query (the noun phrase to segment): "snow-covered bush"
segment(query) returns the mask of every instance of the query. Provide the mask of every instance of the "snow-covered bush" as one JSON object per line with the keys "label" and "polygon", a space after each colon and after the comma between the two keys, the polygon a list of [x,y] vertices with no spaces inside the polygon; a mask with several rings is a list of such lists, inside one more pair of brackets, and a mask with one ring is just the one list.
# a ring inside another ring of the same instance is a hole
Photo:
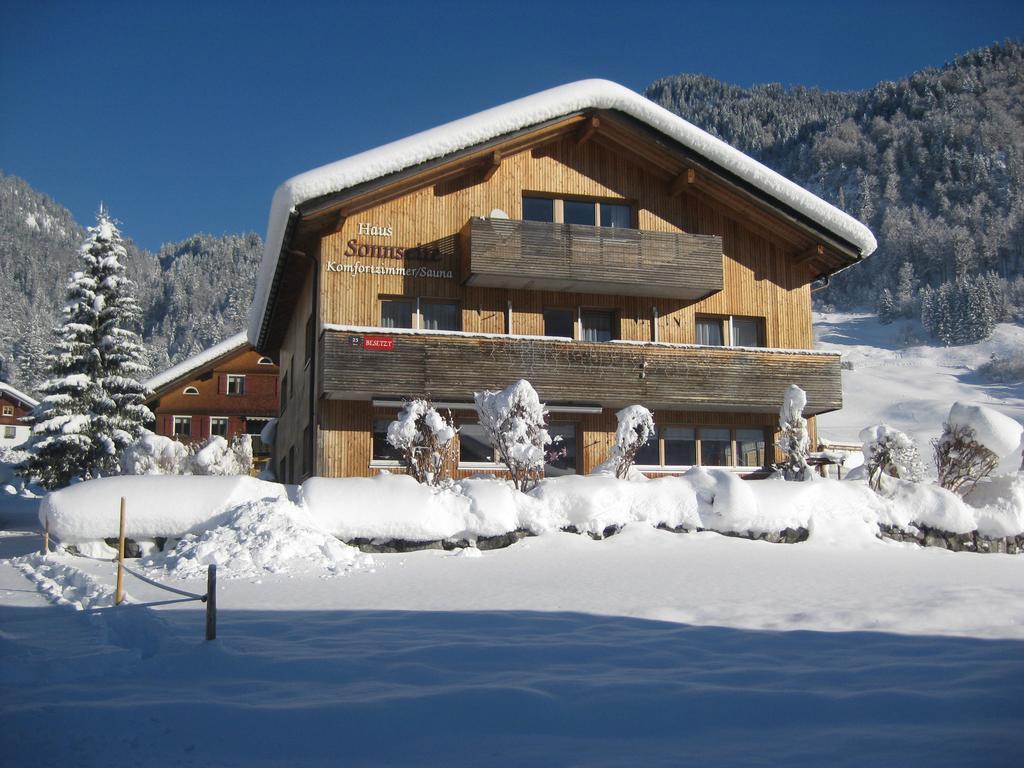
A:
{"label": "snow-covered bush", "polygon": [[919,482],[924,471],[916,444],[908,435],[885,424],[880,424],[865,428],[860,432],[859,437],[863,444],[864,466],[870,486],[876,491],[880,490],[883,475],[915,482]]}
{"label": "snow-covered bush", "polygon": [[454,438],[457,431],[450,414],[446,418],[439,413],[428,400],[415,399],[407,401],[395,421],[391,422],[387,431],[387,442],[400,453],[402,462],[408,473],[421,484],[439,485],[444,481],[454,458]]}
{"label": "snow-covered bush", "polygon": [[531,384],[525,380],[520,380],[501,391],[487,391],[475,393],[474,398],[479,421],[502,461],[507,467],[513,482],[520,491],[527,492],[534,486],[543,474],[545,452],[544,447],[551,442],[545,423],[546,412]]}
{"label": "snow-covered bush", "polygon": [[192,475],[249,475],[253,467],[253,458],[251,438],[247,433],[235,436],[230,444],[223,436],[211,436],[203,447],[196,452],[189,463]]}
{"label": "snow-covered bush", "polygon": [[1021,436],[1024,429],[1014,420],[987,407],[956,402],[952,406],[941,437],[933,441],[933,445],[939,483],[942,487],[964,495],[970,492],[978,481],[992,473],[999,465],[1002,459],[1016,453],[1021,443]]}
{"label": "snow-covered bush", "polygon": [[978,373],[988,381],[997,383],[1012,384],[1024,382],[1024,350],[1019,349],[1003,354],[992,354],[989,361],[978,367]]}
{"label": "snow-covered bush", "polygon": [[786,480],[808,480],[813,478],[813,474],[807,462],[810,445],[806,419],[801,416],[807,401],[806,394],[799,386],[794,384],[787,387],[779,417],[780,433],[777,445],[786,457],[780,467]]}
{"label": "snow-covered bush", "polygon": [[618,423],[614,442],[607,459],[601,466],[602,470],[614,473],[617,478],[622,479],[628,478],[637,453],[657,434],[651,411],[640,405],[632,405],[620,410],[616,415]]}
{"label": "snow-covered bush", "polygon": [[189,462],[192,457],[192,453],[187,446],[172,438],[155,434],[147,431],[126,449],[122,456],[121,467],[122,474],[133,475],[180,475],[189,473]]}

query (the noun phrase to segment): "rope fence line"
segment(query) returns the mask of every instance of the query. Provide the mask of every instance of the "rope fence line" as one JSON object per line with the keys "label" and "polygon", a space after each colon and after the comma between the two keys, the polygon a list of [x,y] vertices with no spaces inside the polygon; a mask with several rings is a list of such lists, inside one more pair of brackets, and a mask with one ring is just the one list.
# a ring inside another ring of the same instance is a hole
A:
{"label": "rope fence line", "polygon": [[[207,572],[207,590],[205,594],[197,594],[165,585],[126,567],[124,563],[126,516],[126,498],[121,496],[119,525],[118,554],[114,560],[117,564],[115,599],[115,607],[124,601],[123,575],[127,573],[150,585],[175,594],[182,595],[182,599],[164,601],[156,604],[167,604],[197,600],[206,604],[206,630],[205,635],[207,641],[216,639],[216,564],[209,564]],[[44,524],[42,555],[46,556],[49,552],[50,546],[49,521],[47,517]],[[81,555],[87,559],[103,562],[111,562],[107,559]]]}

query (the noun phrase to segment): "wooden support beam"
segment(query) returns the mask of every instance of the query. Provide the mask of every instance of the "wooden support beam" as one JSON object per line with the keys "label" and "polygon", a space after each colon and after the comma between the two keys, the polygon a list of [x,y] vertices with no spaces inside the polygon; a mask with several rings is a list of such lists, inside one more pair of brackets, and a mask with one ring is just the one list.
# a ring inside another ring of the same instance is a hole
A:
{"label": "wooden support beam", "polygon": [[581,146],[591,139],[601,126],[600,119],[596,116],[591,116],[579,131],[575,142],[577,146]]}
{"label": "wooden support beam", "polygon": [[669,189],[669,196],[676,196],[680,194],[688,187],[697,183],[697,177],[695,169],[691,168],[686,168],[683,172],[678,175],[672,182]]}
{"label": "wooden support beam", "polygon": [[825,250],[823,244],[816,244],[816,245],[797,255],[794,263],[798,265],[814,260],[823,258],[825,255]]}
{"label": "wooden support beam", "polygon": [[485,162],[483,173],[480,180],[481,182],[488,182],[500,167],[502,160],[502,156],[501,152],[496,150],[492,154]]}

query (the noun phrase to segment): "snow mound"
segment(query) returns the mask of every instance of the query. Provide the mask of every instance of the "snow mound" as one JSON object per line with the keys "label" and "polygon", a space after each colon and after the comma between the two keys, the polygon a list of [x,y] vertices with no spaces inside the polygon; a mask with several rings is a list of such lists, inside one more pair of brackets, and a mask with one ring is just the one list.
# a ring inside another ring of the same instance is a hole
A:
{"label": "snow mound", "polygon": [[316,571],[330,575],[337,575],[352,569],[372,565],[372,558],[345,544],[315,525],[306,512],[290,502],[268,499],[256,499],[240,504],[222,524],[199,535],[191,534],[184,537],[172,552],[148,560],[146,566],[163,566],[169,574],[182,579],[200,578],[206,575],[208,564],[218,565],[218,575],[227,578],[248,578],[267,573],[290,573]]}
{"label": "snow mound", "polygon": [[111,607],[114,603],[114,593],[112,589],[80,570],[39,554],[14,559],[13,562],[24,575],[36,584],[37,589],[53,602],[59,605],[72,607],[77,610],[84,610],[96,607]]}
{"label": "snow mound", "polygon": [[1018,472],[994,478],[986,478],[977,483],[965,499],[966,503],[974,508],[978,532],[983,535],[995,538],[1014,536],[1024,533],[1024,472]]}
{"label": "snow mound", "polygon": [[279,500],[288,497],[285,486],[244,476],[184,476],[157,475],[108,477],[81,483],[50,493],[39,505],[39,522],[49,521],[51,533],[62,543],[68,544],[118,537],[120,498],[126,498],[126,537],[135,540],[151,540],[157,537],[178,537],[213,527],[239,503],[255,499]]}

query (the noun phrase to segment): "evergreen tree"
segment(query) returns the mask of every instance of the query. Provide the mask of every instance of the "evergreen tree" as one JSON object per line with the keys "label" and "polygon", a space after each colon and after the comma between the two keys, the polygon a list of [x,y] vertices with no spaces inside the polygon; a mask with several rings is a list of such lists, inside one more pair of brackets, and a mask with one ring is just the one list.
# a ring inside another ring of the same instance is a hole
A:
{"label": "evergreen tree", "polygon": [[889,324],[893,322],[895,311],[895,304],[891,293],[888,288],[883,288],[879,295],[876,308],[879,321],[882,324]]}
{"label": "evergreen tree", "polygon": [[142,401],[146,392],[136,377],[145,371],[142,345],[130,325],[139,318],[138,305],[128,292],[133,285],[125,276],[121,259],[126,255],[119,231],[102,209],[95,227],[89,228],[89,235],[79,252],[84,269],[73,274],[68,286],[63,326],[55,330],[55,345],[45,360],[51,377],[40,387],[43,398],[31,414],[32,434],[26,446],[30,454],[20,471],[49,488],[63,487],[75,478],[89,479],[118,472],[119,453],[141,434],[143,425],[153,417]]}
{"label": "evergreen tree", "polygon": [[915,315],[917,284],[913,265],[910,261],[906,261],[901,266],[898,273],[895,298],[894,296],[896,314],[901,317],[911,317]]}

